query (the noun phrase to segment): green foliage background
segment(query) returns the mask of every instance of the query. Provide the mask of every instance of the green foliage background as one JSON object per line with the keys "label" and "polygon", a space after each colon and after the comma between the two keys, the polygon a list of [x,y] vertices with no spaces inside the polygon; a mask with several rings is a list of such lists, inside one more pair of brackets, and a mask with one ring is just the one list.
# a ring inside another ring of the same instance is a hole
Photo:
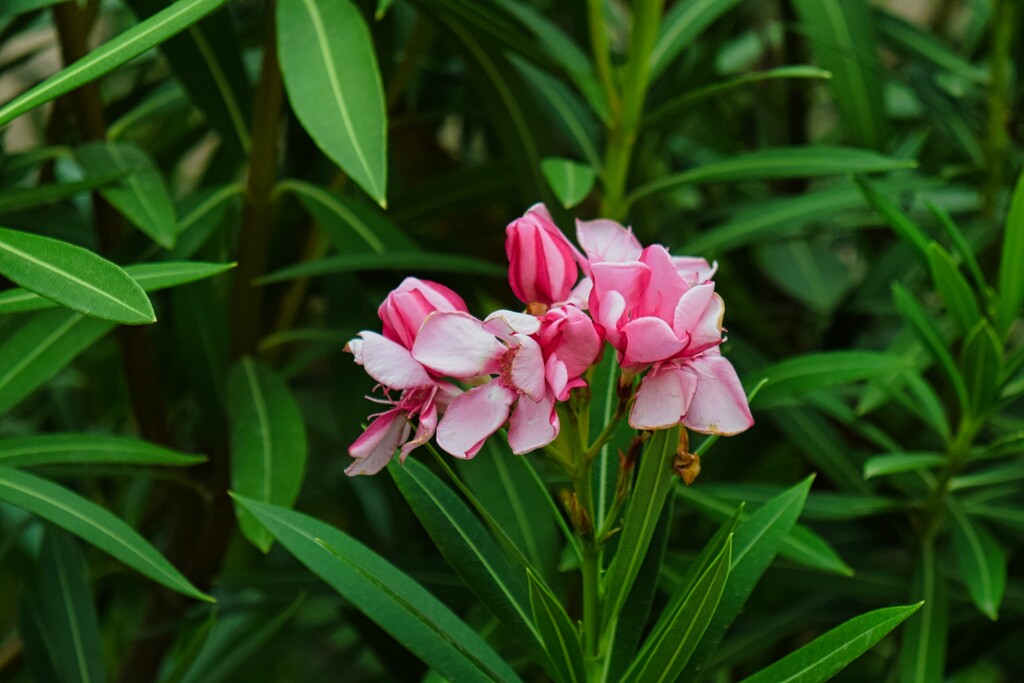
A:
{"label": "green foliage background", "polygon": [[[836,680],[998,682],[1024,677],[1024,578],[1020,560],[1024,525],[1024,182],[1020,176],[1024,9],[1012,0],[793,0],[751,1],[277,0],[5,0],[0,12],[0,393],[0,681],[423,680],[438,637],[380,612],[385,588],[338,571],[338,557],[356,558],[391,591],[405,591],[480,660],[431,661],[431,667],[535,680],[572,675],[573,652],[555,675],[514,639],[515,621],[465,587],[475,580],[431,528],[424,490],[452,501],[445,511],[499,558],[510,545],[539,571],[521,586],[527,607],[555,615],[538,630],[574,629],[553,604],[579,615],[576,567],[545,494],[567,486],[534,455],[527,466],[495,444],[471,462],[451,464],[468,489],[455,494],[427,454],[389,476],[345,478],[346,450],[366,419],[371,382],[341,349],[358,330],[377,329],[376,306],[406,274],[440,280],[463,294],[475,312],[515,305],[504,276],[504,226],[536,201],[545,201],[570,235],[573,218],[613,217],[631,224],[642,241],[718,260],[717,289],[727,303],[728,354],[750,390],[766,379],[752,404],[757,425],[740,437],[695,444],[703,471],[692,487],[673,486],[646,563],[621,619],[624,635],[608,676],[643,676],[631,655],[664,606],[680,606],[693,566],[732,567],[718,610],[681,680],[779,680],[784,656],[864,611],[926,601],[899,629],[881,638],[910,612],[885,612],[841,628],[875,630],[881,641]],[[740,561],[736,549],[775,505],[793,516]],[[494,519],[480,519],[461,503],[468,495],[487,502]],[[603,451],[612,467],[628,436]],[[747,519],[730,542],[713,534]],[[849,630],[816,642],[821,648],[850,637]],[[598,372],[593,395],[611,390]]]}

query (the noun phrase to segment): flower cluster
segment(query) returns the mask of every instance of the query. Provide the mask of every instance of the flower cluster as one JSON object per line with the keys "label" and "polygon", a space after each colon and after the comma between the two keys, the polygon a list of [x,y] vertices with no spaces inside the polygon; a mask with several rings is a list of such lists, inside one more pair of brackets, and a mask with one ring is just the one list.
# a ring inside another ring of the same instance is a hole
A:
{"label": "flower cluster", "polygon": [[754,424],[741,384],[730,362],[720,355],[724,304],[714,289],[714,268],[701,258],[672,256],[663,245],[642,246],[630,230],[611,220],[576,221],[578,250],[554,223],[544,204],[537,204],[505,229],[510,286],[527,311],[497,310],[481,320],[470,314],[464,301],[452,290],[433,282],[409,278],[388,295],[378,312],[383,325],[382,334],[363,331],[345,347],[381,387],[386,410],[373,416],[369,427],[348,449],[355,462],[346,470],[349,475],[377,473],[400,450],[401,459],[436,435],[439,448],[458,458],[472,458],[491,435],[507,424],[509,444],[517,455],[547,446],[558,436],[560,425],[556,404],[567,401],[573,390],[585,386],[584,374],[599,359],[605,340],[614,348],[625,379],[643,374],[629,413],[629,425],[638,430],[666,429],[680,423],[697,432],[732,435]]}

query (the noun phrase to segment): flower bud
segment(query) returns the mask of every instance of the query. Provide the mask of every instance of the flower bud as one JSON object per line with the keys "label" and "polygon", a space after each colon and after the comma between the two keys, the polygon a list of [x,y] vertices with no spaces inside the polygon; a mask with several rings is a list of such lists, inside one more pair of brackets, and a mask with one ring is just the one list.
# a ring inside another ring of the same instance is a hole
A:
{"label": "flower bud", "polygon": [[377,311],[383,325],[383,336],[411,350],[420,327],[428,315],[436,311],[455,311],[468,312],[467,306],[461,298],[449,288],[434,282],[408,277],[396,289],[390,292]]}
{"label": "flower bud", "polygon": [[506,230],[506,252],[510,263],[509,282],[516,297],[528,305],[536,303],[548,305],[566,300],[578,279],[576,253],[566,237],[554,224],[544,204],[538,204],[527,211],[525,215],[509,224]]}

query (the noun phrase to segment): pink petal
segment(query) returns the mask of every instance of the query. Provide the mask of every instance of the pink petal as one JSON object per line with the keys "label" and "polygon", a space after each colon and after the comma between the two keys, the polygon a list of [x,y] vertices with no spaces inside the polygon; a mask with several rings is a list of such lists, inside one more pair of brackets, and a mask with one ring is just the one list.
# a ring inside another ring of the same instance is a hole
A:
{"label": "pink petal", "polygon": [[727,359],[717,355],[706,355],[687,361],[687,368],[692,370],[697,378],[697,388],[683,422],[689,428],[695,431],[711,434],[732,435],[743,431],[753,425],[753,421],[743,388],[733,367]]}
{"label": "pink petal", "polygon": [[676,268],[680,275],[690,284],[695,284],[704,282],[712,278],[717,269],[717,262],[710,264],[704,258],[688,256],[677,256],[672,258]]}
{"label": "pink petal", "polygon": [[642,251],[642,247],[631,230],[614,221],[605,219],[598,219],[590,221],[576,221],[576,228],[577,240],[587,255],[590,265],[600,262],[619,262],[634,261],[638,259]]}
{"label": "pink petal", "polygon": [[577,284],[570,293],[565,302],[568,305],[573,305],[583,310],[587,310],[589,299],[593,284],[592,280],[588,277],[583,277]]}
{"label": "pink petal", "polygon": [[412,356],[422,364],[441,374],[458,378],[467,378],[495,372],[498,366],[498,361],[507,351],[506,347],[488,331],[480,321],[467,314],[459,312],[437,312],[429,315],[420,330],[412,350]]}
{"label": "pink petal", "polygon": [[722,326],[724,315],[724,303],[721,297],[716,293],[709,302],[696,326],[691,332],[691,340],[690,345],[687,349],[687,354],[696,354],[718,346],[722,341]]}
{"label": "pink petal", "polygon": [[372,421],[365,431],[348,449],[349,454],[356,459],[345,471],[348,476],[376,474],[387,465],[402,442],[407,438],[410,428],[402,410],[394,409],[382,414]]}
{"label": "pink petal", "polygon": [[359,365],[363,365],[362,352],[363,341],[359,338],[354,338],[348,342],[344,348],[344,351],[353,354],[355,363]]}
{"label": "pink petal", "polygon": [[671,325],[678,300],[690,287],[678,273],[667,250],[662,245],[651,245],[644,250],[640,260],[649,266],[651,273],[649,283],[643,291],[634,310],[634,317],[647,316],[657,316]]}
{"label": "pink petal", "polygon": [[513,387],[536,401],[542,400],[546,389],[543,354],[540,345],[533,339],[525,335],[515,334],[514,338],[518,346],[512,359],[510,371],[510,380]]}
{"label": "pink petal", "polygon": [[678,336],[687,334],[691,335],[698,325],[714,293],[714,283],[707,283],[692,287],[678,299],[673,316],[673,328]]}
{"label": "pink petal", "polygon": [[406,458],[413,450],[429,441],[432,437],[436,429],[438,418],[437,406],[431,403],[427,409],[419,413],[417,430],[413,439],[406,442],[401,448],[400,457],[400,461],[404,463]]}
{"label": "pink petal", "polygon": [[540,319],[534,315],[508,310],[501,309],[493,312],[486,317],[484,321],[486,328],[498,336],[515,332],[523,334],[534,334],[539,331],[541,324]]}
{"label": "pink petal", "polygon": [[437,443],[443,450],[456,457],[469,459],[474,456],[480,449],[487,438],[495,432],[508,420],[510,407],[516,400],[516,392],[504,387],[497,381],[492,381],[474,388],[460,395],[451,402],[437,427]]}
{"label": "pink petal", "polygon": [[692,374],[681,372],[676,366],[664,366],[660,369],[649,373],[642,380],[629,416],[629,425],[635,429],[665,429],[678,424],[686,413],[696,389],[696,379]]}
{"label": "pink petal", "polygon": [[558,401],[563,401],[568,399],[568,391],[569,375],[565,363],[561,362],[557,356],[553,355],[548,357],[545,363],[545,375],[548,385],[553,392]]}
{"label": "pink petal", "polygon": [[373,332],[360,332],[363,340],[359,354],[366,372],[379,383],[387,387],[397,389],[406,389],[431,385],[433,381],[420,363],[415,360],[408,350],[399,344]]}
{"label": "pink petal", "polygon": [[550,444],[557,437],[559,430],[559,421],[554,406],[554,398],[549,392],[540,402],[535,402],[525,397],[519,399],[511,416],[509,430],[509,443],[515,455],[529,452]]}
{"label": "pink petal", "polygon": [[686,346],[687,340],[680,340],[670,326],[660,318],[646,317],[630,321],[622,329],[626,341],[625,346],[623,364],[632,366],[643,365],[672,358]]}

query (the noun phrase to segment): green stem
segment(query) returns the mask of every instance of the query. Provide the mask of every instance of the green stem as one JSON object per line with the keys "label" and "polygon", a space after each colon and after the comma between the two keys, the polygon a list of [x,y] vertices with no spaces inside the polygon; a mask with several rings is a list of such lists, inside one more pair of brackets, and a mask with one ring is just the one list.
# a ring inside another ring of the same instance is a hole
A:
{"label": "green stem", "polygon": [[634,22],[629,55],[624,71],[621,107],[613,111],[614,121],[609,133],[605,159],[604,190],[602,205],[602,215],[619,220],[623,219],[628,209],[626,187],[635,144],[642,118],[650,77],[649,58],[659,33],[664,0],[638,0],[634,14]]}
{"label": "green stem", "polygon": [[965,465],[970,453],[973,440],[979,428],[978,422],[969,418],[964,418],[961,422],[953,441],[950,446],[947,455],[946,462],[929,496],[926,506],[925,521],[922,537],[925,542],[931,542],[937,533],[944,514],[945,502],[952,479]]}
{"label": "green stem", "polygon": [[588,0],[588,23],[592,50],[597,74],[610,109],[614,115],[618,111],[619,103],[619,97],[613,78],[607,27],[603,9],[603,0]]}
{"label": "green stem", "polygon": [[991,72],[991,80],[988,93],[988,126],[986,152],[989,177],[985,188],[983,200],[983,210],[986,215],[993,216],[999,192],[1002,188],[1005,163],[1009,142],[1007,127],[1009,116],[1009,70],[1013,40],[1014,12],[1013,3],[1009,0],[996,0],[993,15],[994,32],[990,56]]}

